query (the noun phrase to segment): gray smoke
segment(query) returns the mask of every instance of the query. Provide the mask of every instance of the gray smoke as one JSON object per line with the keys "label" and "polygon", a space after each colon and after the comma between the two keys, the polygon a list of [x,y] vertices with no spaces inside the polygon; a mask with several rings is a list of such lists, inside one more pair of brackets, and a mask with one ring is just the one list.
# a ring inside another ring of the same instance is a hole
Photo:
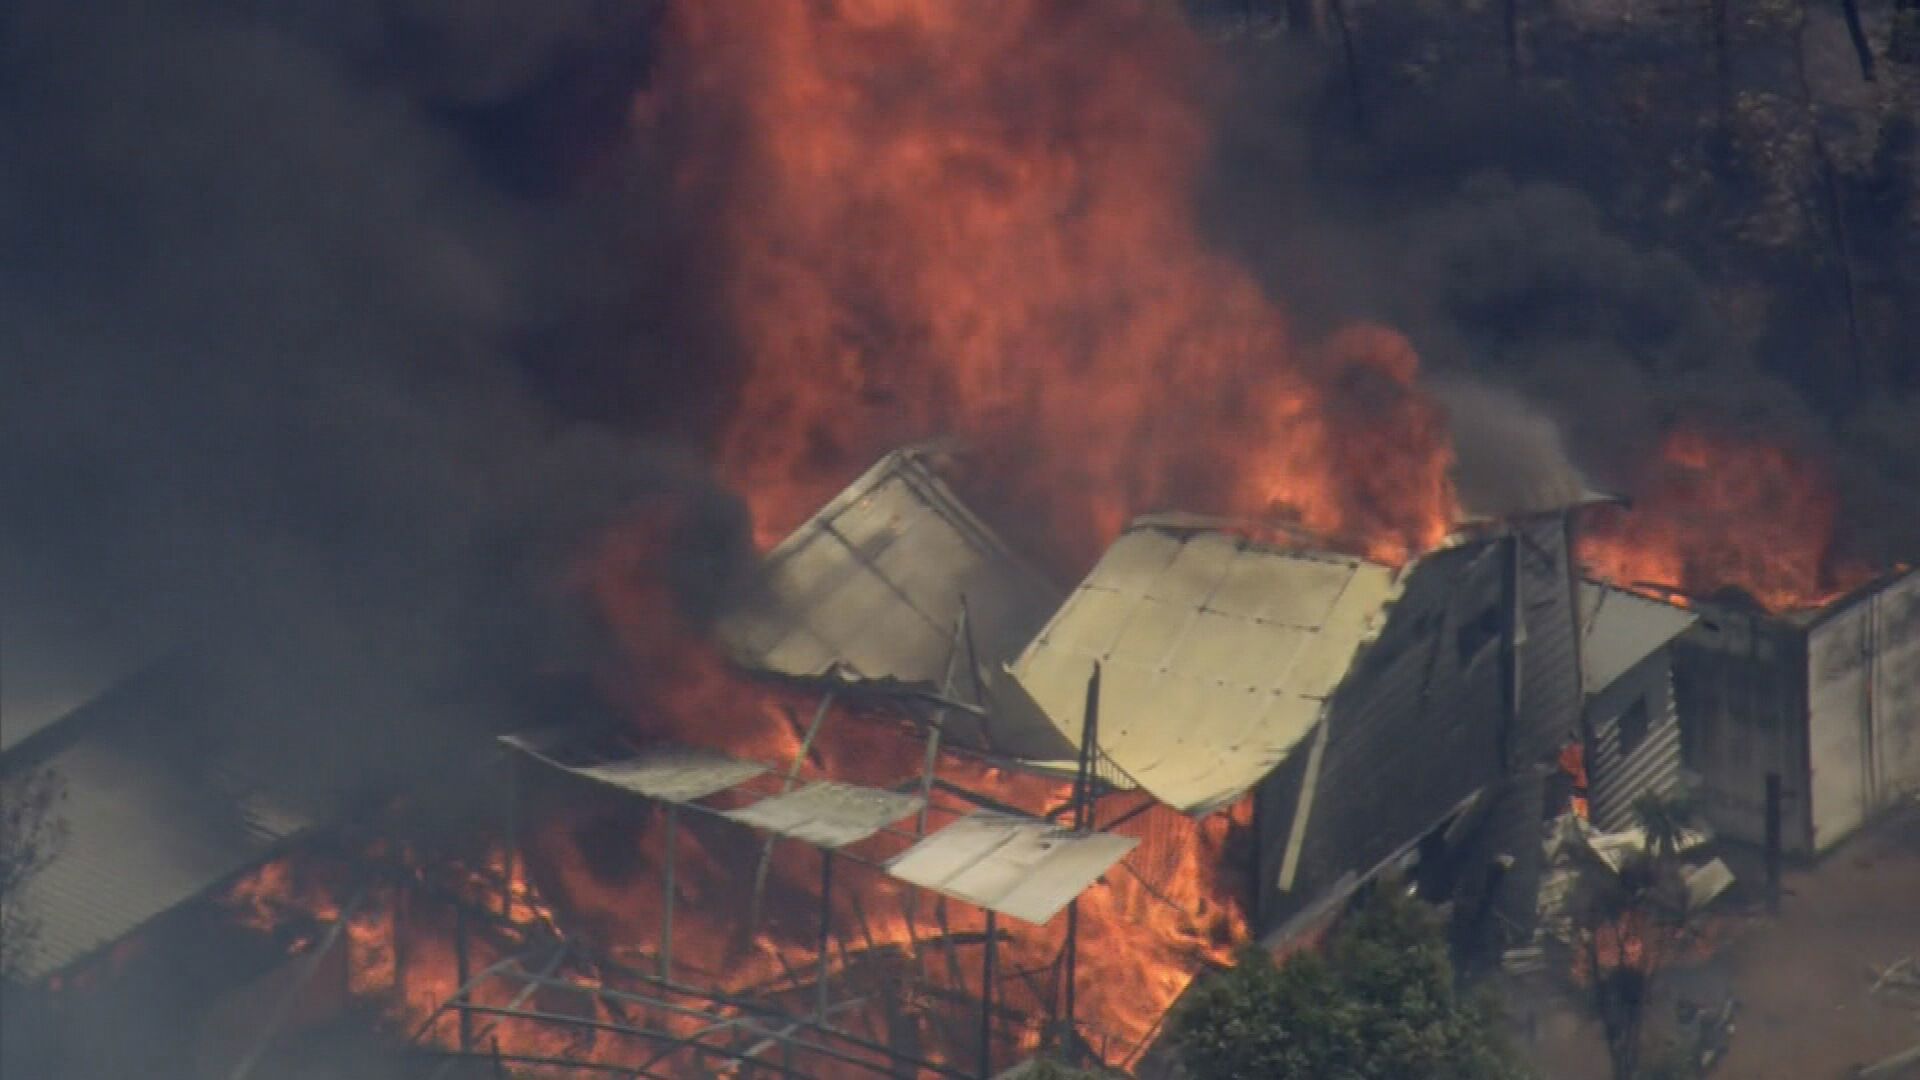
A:
{"label": "gray smoke", "polygon": [[185,651],[210,668],[222,713],[247,717],[245,737],[300,763],[306,777],[354,776],[434,751],[449,732],[507,722],[517,691],[544,671],[585,669],[598,648],[593,623],[567,575],[602,529],[657,499],[694,500],[710,527],[698,542],[730,549],[740,517],[685,453],[647,445],[554,408],[527,349],[550,325],[603,325],[570,361],[657,368],[670,347],[643,327],[606,324],[604,312],[644,282],[619,267],[648,261],[606,217],[633,206],[511,197],[435,110],[524,91],[615,18],[604,4],[297,4],[262,18],[259,5],[28,2],[10,5],[0,125],[0,321],[9,331],[0,401],[0,585],[9,643],[56,625],[99,629],[66,637],[133,655]]}
{"label": "gray smoke", "polygon": [[[1642,234],[1602,206],[1628,183],[1618,162],[1608,161],[1577,72],[1559,94],[1515,91],[1498,73],[1459,57],[1435,84],[1397,79],[1395,63],[1421,64],[1423,42],[1450,49],[1466,38],[1427,28],[1418,40],[1397,39],[1384,8],[1364,44],[1369,109],[1365,131],[1355,132],[1337,53],[1295,51],[1272,41],[1242,47],[1242,72],[1207,209],[1221,243],[1239,252],[1309,326],[1374,318],[1409,334],[1454,418],[1466,484],[1513,493],[1537,488],[1560,454],[1599,490],[1634,495],[1644,486],[1663,431],[1679,417],[1783,441],[1835,463],[1843,505],[1841,540],[1849,552],[1879,563],[1910,557],[1920,546],[1920,481],[1910,464],[1920,453],[1912,398],[1837,402],[1814,394],[1831,383],[1838,359],[1794,344],[1833,315],[1831,298],[1777,267],[1713,265],[1678,252],[1712,250],[1693,233]],[[1481,386],[1506,402],[1488,413],[1492,398],[1461,386]]]}
{"label": "gray smoke", "polygon": [[1590,495],[1594,489],[1568,456],[1560,427],[1515,392],[1475,380],[1443,377],[1431,380],[1432,389],[1448,415],[1455,456],[1454,481],[1463,509],[1473,516],[1500,517],[1555,510],[1578,503]]}

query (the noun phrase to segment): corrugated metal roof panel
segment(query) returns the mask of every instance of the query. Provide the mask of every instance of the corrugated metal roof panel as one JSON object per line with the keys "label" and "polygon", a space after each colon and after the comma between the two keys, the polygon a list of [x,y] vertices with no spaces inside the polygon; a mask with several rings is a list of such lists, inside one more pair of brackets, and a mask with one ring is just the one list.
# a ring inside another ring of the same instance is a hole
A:
{"label": "corrugated metal roof panel", "polygon": [[1036,925],[1046,923],[1139,843],[1135,838],[1103,833],[1079,834],[1044,821],[991,812],[976,812],[927,837],[888,863],[887,871],[896,878]]}
{"label": "corrugated metal roof panel", "polygon": [[[925,451],[902,450],[888,455],[768,554],[755,578],[717,626],[718,635],[736,661],[749,668],[792,677],[892,681],[937,690],[947,675],[956,626],[965,607],[981,685],[991,685],[994,672],[1019,652],[1058,604],[1061,591],[1017,556],[962,503],[928,465]],[[1025,755],[1059,755],[1067,750],[1050,730],[1000,726],[989,732],[1000,750]],[[973,685],[962,664],[962,687]]]}
{"label": "corrugated metal roof panel", "polygon": [[[187,735],[217,735],[186,668],[129,680],[92,703],[85,733],[38,764],[55,774],[65,794],[54,811],[66,837],[47,866],[22,887],[18,902],[39,930],[22,964],[25,977],[38,978],[60,970],[121,939],[179,905],[200,897],[268,856],[289,838],[316,827],[339,807],[291,793],[292,786],[214,737],[200,743]],[[6,774],[12,782],[27,773],[24,767]]]}
{"label": "corrugated metal roof panel", "polygon": [[736,759],[710,751],[674,745],[657,745],[636,750],[574,742],[577,733],[562,730],[502,736],[500,741],[551,766],[594,781],[649,798],[676,803],[692,802],[734,787],[769,771],[763,764]]}
{"label": "corrugated metal roof panel", "polygon": [[1698,617],[1690,611],[1596,583],[1582,581],[1580,589],[1583,682],[1587,694],[1597,693],[1690,627]]}
{"label": "corrugated metal roof panel", "polygon": [[1137,526],[1118,540],[1012,668],[1017,683],[1063,738],[1078,745],[1087,682],[1096,661],[1102,666],[1100,742],[1104,755],[1132,781],[1187,813],[1204,813],[1230,802],[1259,782],[1312,727],[1322,703],[1340,684],[1363,645],[1379,629],[1382,611],[1397,595],[1398,579],[1392,569],[1360,559],[1277,551],[1219,532],[1180,532]]}
{"label": "corrugated metal roof panel", "polygon": [[724,812],[724,816],[739,823],[825,847],[844,847],[865,839],[918,810],[923,801],[917,796],[833,782],[818,782],[785,794],[773,796],[745,807]]}

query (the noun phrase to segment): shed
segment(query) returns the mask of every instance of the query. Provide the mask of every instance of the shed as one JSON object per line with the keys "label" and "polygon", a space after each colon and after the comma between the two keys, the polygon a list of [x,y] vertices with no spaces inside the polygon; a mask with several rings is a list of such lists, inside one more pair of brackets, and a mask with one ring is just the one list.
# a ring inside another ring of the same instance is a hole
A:
{"label": "shed", "polygon": [[1782,777],[1782,842],[1787,851],[1816,855],[1830,850],[1871,817],[1920,789],[1920,572],[1904,571],[1874,582],[1820,609],[1775,615],[1728,603],[1699,602],[1699,620],[1673,644],[1675,688],[1685,764],[1701,778],[1703,805],[1709,821],[1723,835],[1758,843],[1765,837],[1767,776]]}

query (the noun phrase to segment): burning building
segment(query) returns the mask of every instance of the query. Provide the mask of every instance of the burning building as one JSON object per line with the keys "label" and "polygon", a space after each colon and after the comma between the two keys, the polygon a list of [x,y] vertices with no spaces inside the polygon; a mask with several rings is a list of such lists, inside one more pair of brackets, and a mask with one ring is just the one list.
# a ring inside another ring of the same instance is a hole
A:
{"label": "burning building", "polygon": [[1738,598],[1664,600],[1590,582],[1582,586],[1583,632],[1588,658],[1588,757],[1595,824],[1612,830],[1627,827],[1634,799],[1694,787],[1703,817],[1721,837],[1754,844],[1767,843],[1772,813],[1783,852],[1823,855],[1871,818],[1920,787],[1920,725],[1913,720],[1920,649],[1919,588],[1914,573],[1901,571],[1822,604],[1773,613]]}
{"label": "burning building", "polygon": [[1590,820],[1602,830],[1619,831],[1632,826],[1634,802],[1644,795],[1675,793],[1683,784],[1680,724],[1674,700],[1671,642],[1698,620],[1694,612],[1624,590],[1585,581],[1580,586],[1583,677],[1586,696],[1583,757],[1589,780]]}
{"label": "burning building", "polygon": [[1767,836],[1769,777],[1777,777],[1780,838],[1786,852],[1825,854],[1868,819],[1920,787],[1920,575],[1910,571],[1882,579],[1820,607],[1775,614],[1736,604],[1697,602],[1698,619],[1671,647],[1684,759],[1700,781],[1704,813],[1725,836],[1758,843]]}
{"label": "burning building", "polygon": [[[1521,627],[1529,605],[1564,613],[1569,587],[1564,552],[1530,573],[1521,565],[1525,528],[1456,543],[1396,569],[1362,559],[1265,544],[1180,519],[1141,521],[1119,539],[1014,667],[1017,685],[1063,736],[1079,742],[1082,689],[1097,666],[1102,691],[1095,745],[1118,784],[1138,788],[1185,814],[1207,814],[1252,795],[1256,840],[1254,903],[1259,926],[1278,939],[1300,928],[1302,914],[1323,913],[1395,859],[1416,853],[1434,861],[1445,848],[1421,844],[1529,769],[1575,720],[1553,683],[1577,686],[1576,659],[1563,649],[1559,671],[1521,673],[1531,653]],[[1569,640],[1569,633],[1535,617],[1533,645]],[[1537,706],[1522,708],[1521,687],[1541,688]],[[1525,600],[1528,582],[1551,592]]]}

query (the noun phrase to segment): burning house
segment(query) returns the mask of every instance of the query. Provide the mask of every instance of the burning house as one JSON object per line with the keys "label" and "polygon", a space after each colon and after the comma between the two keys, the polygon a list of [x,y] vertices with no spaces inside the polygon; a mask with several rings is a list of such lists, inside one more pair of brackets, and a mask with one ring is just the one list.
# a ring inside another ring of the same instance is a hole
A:
{"label": "burning house", "polygon": [[1915,723],[1914,697],[1920,693],[1920,582],[1908,571],[1876,581],[1821,605],[1774,613],[1738,600],[1661,599],[1591,582],[1582,585],[1582,631],[1586,661],[1588,757],[1594,824],[1607,830],[1627,828],[1634,799],[1693,786],[1704,821],[1721,837],[1758,845],[1768,842],[1770,814],[1777,813],[1778,840],[1784,853],[1823,855],[1869,819],[1920,787],[1920,724]]}
{"label": "burning house", "polygon": [[1099,670],[1098,755],[1118,786],[1137,787],[1183,813],[1206,814],[1253,794],[1257,924],[1277,940],[1296,932],[1390,864],[1424,857],[1429,878],[1451,874],[1442,865],[1470,849],[1493,855],[1466,838],[1507,829],[1506,854],[1524,857],[1539,823],[1540,797],[1513,799],[1509,787],[1538,781],[1538,765],[1576,721],[1578,670],[1570,620],[1559,626],[1571,600],[1563,520],[1550,515],[1463,540],[1396,569],[1362,559],[1264,544],[1180,519],[1143,520],[1121,537],[1013,667],[1017,685],[1062,736],[1080,743],[1082,699],[1091,671]]}

